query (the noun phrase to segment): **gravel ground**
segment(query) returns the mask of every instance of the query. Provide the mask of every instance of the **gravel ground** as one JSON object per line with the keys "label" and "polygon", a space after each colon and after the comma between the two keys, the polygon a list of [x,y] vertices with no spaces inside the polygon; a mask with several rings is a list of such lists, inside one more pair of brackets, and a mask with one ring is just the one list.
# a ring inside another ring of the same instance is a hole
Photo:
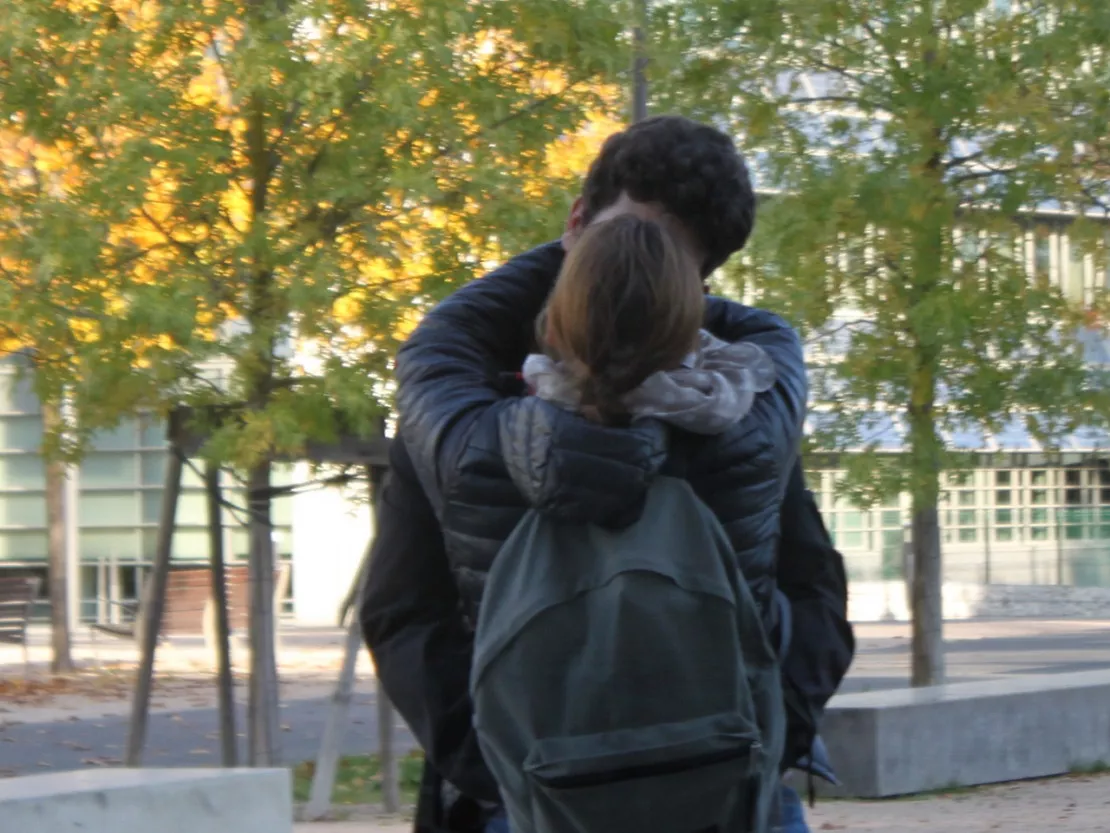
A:
{"label": "gravel ground", "polygon": [[[812,832],[829,831],[904,833],[1107,833],[1110,829],[1110,776],[1089,776],[1010,784],[918,798],[881,801],[824,801],[807,811]],[[412,825],[405,821],[386,821],[366,813],[346,821],[294,825],[296,833],[408,833]]]}

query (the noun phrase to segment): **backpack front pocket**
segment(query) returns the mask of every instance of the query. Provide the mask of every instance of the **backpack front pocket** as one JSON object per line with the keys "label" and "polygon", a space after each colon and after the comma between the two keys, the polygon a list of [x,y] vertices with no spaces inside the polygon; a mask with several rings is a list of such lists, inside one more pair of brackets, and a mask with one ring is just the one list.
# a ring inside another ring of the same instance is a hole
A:
{"label": "backpack front pocket", "polygon": [[741,833],[752,812],[748,806],[761,749],[758,733],[749,721],[737,714],[722,714],[674,724],[662,724],[589,735],[543,739],[535,744],[523,766],[532,790],[533,833]]}

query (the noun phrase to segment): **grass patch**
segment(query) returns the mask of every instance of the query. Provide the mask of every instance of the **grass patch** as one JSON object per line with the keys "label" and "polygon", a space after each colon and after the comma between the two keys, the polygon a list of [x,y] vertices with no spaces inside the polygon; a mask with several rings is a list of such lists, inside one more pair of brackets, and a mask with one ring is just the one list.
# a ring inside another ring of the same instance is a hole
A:
{"label": "grass patch", "polygon": [[1110,763],[1103,761],[1097,761],[1095,762],[1073,766],[1071,770],[1071,774],[1076,775],[1100,775],[1110,773]]}
{"label": "grass patch", "polygon": [[[336,805],[367,805],[381,803],[381,769],[378,755],[344,757],[340,759],[331,802]],[[402,757],[399,762],[399,776],[402,804],[415,804],[421,780],[423,757],[418,751]],[[309,799],[315,770],[315,761],[306,761],[293,768],[295,802],[304,802]]]}

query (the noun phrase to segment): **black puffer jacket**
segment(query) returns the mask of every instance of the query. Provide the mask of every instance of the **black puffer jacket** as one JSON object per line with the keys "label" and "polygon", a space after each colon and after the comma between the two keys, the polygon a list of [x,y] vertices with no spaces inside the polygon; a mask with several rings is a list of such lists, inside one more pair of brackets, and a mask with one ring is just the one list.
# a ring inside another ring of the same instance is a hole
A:
{"label": "black puffer jacket", "polygon": [[[472,622],[477,613],[485,576],[498,550],[531,505],[561,517],[619,527],[638,519],[650,481],[660,472],[685,478],[721,521],[736,550],[740,566],[774,628],[775,561],[780,533],[780,505],[800,441],[807,392],[801,344],[793,330],[776,315],[715,298],[707,299],[706,328],[722,339],[757,343],[770,355],[778,372],[775,388],[757,397],[751,412],[729,432],[711,437],[689,434],[649,420],[626,429],[605,427],[533,397],[506,396],[498,371],[507,365],[502,357],[524,355],[532,338],[532,323],[542,308],[562,258],[560,244],[549,244],[513,259],[492,274],[463,288],[431,311],[398,354],[397,371],[401,431],[423,485],[442,524],[448,557],[457,576],[463,603]],[[517,334],[506,343],[504,333]]]}

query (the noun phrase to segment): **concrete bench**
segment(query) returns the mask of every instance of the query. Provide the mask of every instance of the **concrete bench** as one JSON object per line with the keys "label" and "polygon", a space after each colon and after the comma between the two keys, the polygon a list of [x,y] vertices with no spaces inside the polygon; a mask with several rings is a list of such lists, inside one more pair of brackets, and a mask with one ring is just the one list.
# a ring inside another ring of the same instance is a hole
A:
{"label": "concrete bench", "polygon": [[292,833],[292,799],[289,769],[102,769],[37,775],[0,780],[0,833],[170,833]]}
{"label": "concrete bench", "polygon": [[1110,669],[1076,673],[1032,676],[914,689],[877,691],[836,696],[831,702],[821,729],[842,787],[828,791],[843,796],[877,798],[918,793],[933,790],[1054,776],[1110,763]]}

